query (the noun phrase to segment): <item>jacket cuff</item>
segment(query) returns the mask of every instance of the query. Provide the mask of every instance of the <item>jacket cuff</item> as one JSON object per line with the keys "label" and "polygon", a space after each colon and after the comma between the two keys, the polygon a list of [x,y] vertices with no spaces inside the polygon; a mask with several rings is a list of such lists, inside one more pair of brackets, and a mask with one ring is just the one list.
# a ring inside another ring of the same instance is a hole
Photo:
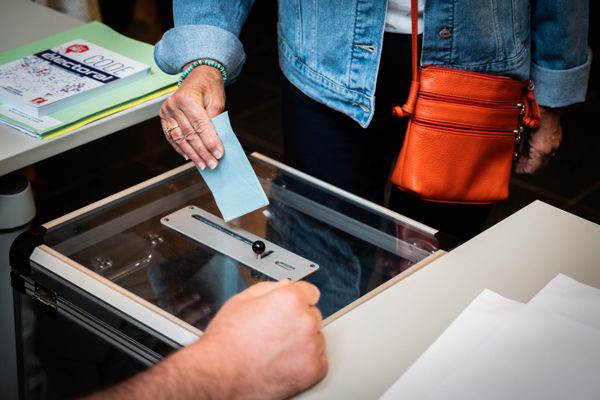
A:
{"label": "jacket cuff", "polygon": [[168,30],[156,45],[154,51],[154,58],[157,65],[164,72],[171,74],[180,73],[186,64],[200,58],[208,58],[216,60],[224,66],[228,74],[228,82],[233,81],[239,74],[245,59],[245,55],[242,43],[233,33],[218,27],[207,25],[183,25]]}
{"label": "jacket cuff", "polygon": [[545,68],[535,64],[532,64],[530,76],[535,85],[535,96],[538,103],[542,106],[554,108],[567,106],[579,102],[585,101],[591,65],[592,53],[588,48],[588,59],[585,63],[574,68],[563,70],[554,70]]}

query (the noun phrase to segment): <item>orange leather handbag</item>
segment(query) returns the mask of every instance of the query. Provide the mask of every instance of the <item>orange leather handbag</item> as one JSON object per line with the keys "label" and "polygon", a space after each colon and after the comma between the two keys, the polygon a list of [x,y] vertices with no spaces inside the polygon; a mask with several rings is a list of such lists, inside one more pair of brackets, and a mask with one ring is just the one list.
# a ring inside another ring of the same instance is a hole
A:
{"label": "orange leather handbag", "polygon": [[508,197],[509,181],[516,150],[527,128],[534,129],[539,127],[539,108],[534,98],[530,82],[506,77],[433,66],[418,67],[417,58],[417,0],[412,0],[412,81],[409,96],[405,105],[393,107],[393,115],[410,118],[402,148],[393,171],[391,180],[399,189],[412,193],[425,200],[441,202],[471,204],[495,203]]}

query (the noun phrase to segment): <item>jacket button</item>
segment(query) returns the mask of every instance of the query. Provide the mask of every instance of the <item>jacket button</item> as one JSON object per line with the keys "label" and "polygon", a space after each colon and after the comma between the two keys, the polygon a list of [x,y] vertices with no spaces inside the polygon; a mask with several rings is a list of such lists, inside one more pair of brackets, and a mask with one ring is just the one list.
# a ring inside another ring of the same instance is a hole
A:
{"label": "jacket button", "polygon": [[440,37],[445,39],[450,37],[452,34],[452,32],[446,27],[444,27],[444,28],[440,30],[438,34]]}

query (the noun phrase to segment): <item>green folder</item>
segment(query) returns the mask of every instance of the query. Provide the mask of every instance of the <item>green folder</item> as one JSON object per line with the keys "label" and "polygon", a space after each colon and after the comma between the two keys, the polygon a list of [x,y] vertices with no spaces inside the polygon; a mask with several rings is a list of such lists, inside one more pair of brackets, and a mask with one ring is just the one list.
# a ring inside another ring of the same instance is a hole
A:
{"label": "green folder", "polygon": [[0,120],[26,132],[31,135],[45,139],[50,139],[71,131],[84,125],[114,113],[131,107],[175,90],[178,76],[166,74],[159,70],[154,62],[153,53],[154,46],[123,36],[100,22],[92,22],[8,51],[0,53],[0,64],[4,64],[43,50],[51,48],[75,39],[83,39],[124,55],[130,58],[151,66],[150,72],[147,76],[111,90],[103,91],[99,95],[88,98],[81,102],[49,114],[48,117],[58,120],[60,124],[44,129],[37,128],[8,115],[0,107]]}

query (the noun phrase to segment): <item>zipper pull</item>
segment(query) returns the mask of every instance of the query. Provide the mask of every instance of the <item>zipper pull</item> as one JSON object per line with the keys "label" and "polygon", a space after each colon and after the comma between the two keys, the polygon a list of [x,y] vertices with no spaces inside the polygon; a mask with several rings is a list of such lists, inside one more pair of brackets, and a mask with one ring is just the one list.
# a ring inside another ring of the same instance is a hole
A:
{"label": "zipper pull", "polygon": [[513,132],[515,136],[515,146],[514,159],[516,160],[519,156],[522,150],[522,141],[524,140],[524,136],[525,130],[524,126],[520,124],[518,128],[519,129],[514,130]]}

